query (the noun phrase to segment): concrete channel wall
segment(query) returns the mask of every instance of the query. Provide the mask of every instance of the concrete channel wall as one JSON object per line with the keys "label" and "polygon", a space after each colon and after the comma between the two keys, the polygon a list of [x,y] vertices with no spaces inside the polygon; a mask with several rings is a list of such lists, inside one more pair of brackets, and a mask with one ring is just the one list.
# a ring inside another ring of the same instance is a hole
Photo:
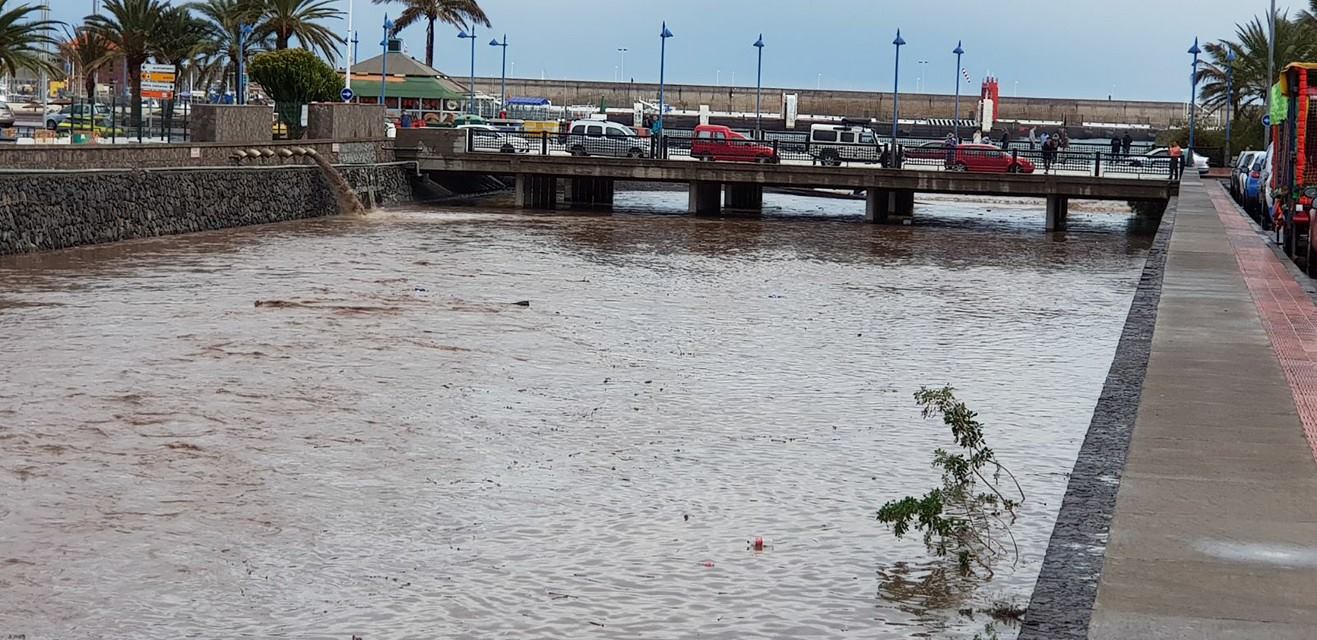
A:
{"label": "concrete channel wall", "polygon": [[[320,168],[310,164],[281,166],[189,168],[0,173],[0,255],[33,252],[117,241],[333,215],[339,213],[333,193]],[[376,204],[410,200],[413,169],[405,165],[339,167],[340,171],[358,193],[372,193]]]}
{"label": "concrete channel wall", "polygon": [[[362,164],[394,161],[391,140],[381,139],[337,142],[333,140],[310,140],[227,143],[45,145],[0,145],[0,167],[7,169],[51,169],[62,170],[140,168],[212,167],[235,164],[233,156],[238,151],[301,147],[313,149],[334,163]],[[270,159],[268,164],[278,164],[278,160]]]}

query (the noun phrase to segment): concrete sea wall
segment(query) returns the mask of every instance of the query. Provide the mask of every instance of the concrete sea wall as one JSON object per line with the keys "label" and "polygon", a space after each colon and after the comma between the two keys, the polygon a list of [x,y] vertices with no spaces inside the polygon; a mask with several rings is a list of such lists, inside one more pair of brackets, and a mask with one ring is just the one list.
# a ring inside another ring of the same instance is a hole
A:
{"label": "concrete sea wall", "polygon": [[[333,192],[320,169],[312,164],[287,166],[110,170],[29,173],[0,173],[0,255],[50,250],[92,244],[325,216],[339,213]],[[373,187],[378,204],[411,200],[410,166],[401,165],[344,167],[341,171],[353,188]]]}

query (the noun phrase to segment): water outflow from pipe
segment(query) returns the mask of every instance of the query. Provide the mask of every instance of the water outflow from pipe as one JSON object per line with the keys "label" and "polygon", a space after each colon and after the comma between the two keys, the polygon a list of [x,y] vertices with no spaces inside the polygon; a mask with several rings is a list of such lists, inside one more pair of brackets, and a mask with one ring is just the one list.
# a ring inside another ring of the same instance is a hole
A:
{"label": "water outflow from pipe", "polygon": [[313,152],[309,154],[320,168],[331,188],[334,192],[340,214],[350,214],[365,215],[366,211],[359,198],[342,174],[325,159],[321,154]]}

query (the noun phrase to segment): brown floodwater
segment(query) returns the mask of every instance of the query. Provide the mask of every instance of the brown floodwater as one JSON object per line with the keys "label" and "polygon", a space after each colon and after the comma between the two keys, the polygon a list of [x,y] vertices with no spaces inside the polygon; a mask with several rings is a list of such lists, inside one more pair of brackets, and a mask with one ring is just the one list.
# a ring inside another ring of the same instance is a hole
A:
{"label": "brown floodwater", "polygon": [[[1027,602],[1070,470],[1109,365],[1151,236],[1126,213],[1074,206],[1069,233],[1044,233],[1041,203],[921,198],[914,227],[858,224],[863,202],[769,195],[763,221],[680,217],[684,192],[621,193],[615,215],[533,215],[468,207],[417,207],[0,259],[0,632],[35,639],[132,638],[714,638],[969,637],[989,620],[978,609],[997,600]],[[921,385],[953,384],[987,426],[989,441],[1029,494],[1014,530],[1022,555],[988,581],[923,584],[938,568],[917,539],[898,541],[873,516],[883,501],[932,488],[931,451],[950,442],[941,424],[922,420],[911,396]]]}

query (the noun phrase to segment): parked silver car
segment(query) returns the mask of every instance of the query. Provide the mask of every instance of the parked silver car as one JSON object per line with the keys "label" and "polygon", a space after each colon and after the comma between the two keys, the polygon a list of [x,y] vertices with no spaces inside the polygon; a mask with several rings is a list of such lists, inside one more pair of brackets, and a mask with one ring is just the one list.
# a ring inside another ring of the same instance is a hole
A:
{"label": "parked silver car", "polygon": [[642,158],[648,155],[649,141],[640,137],[630,128],[617,123],[600,120],[579,120],[572,123],[568,134],[563,136],[562,145],[571,155],[582,156],[598,156]]}
{"label": "parked silver car", "polygon": [[533,147],[532,142],[524,137],[515,133],[500,130],[490,125],[484,124],[463,124],[456,128],[467,131],[471,137],[472,151],[493,151],[507,153],[530,153]]}

